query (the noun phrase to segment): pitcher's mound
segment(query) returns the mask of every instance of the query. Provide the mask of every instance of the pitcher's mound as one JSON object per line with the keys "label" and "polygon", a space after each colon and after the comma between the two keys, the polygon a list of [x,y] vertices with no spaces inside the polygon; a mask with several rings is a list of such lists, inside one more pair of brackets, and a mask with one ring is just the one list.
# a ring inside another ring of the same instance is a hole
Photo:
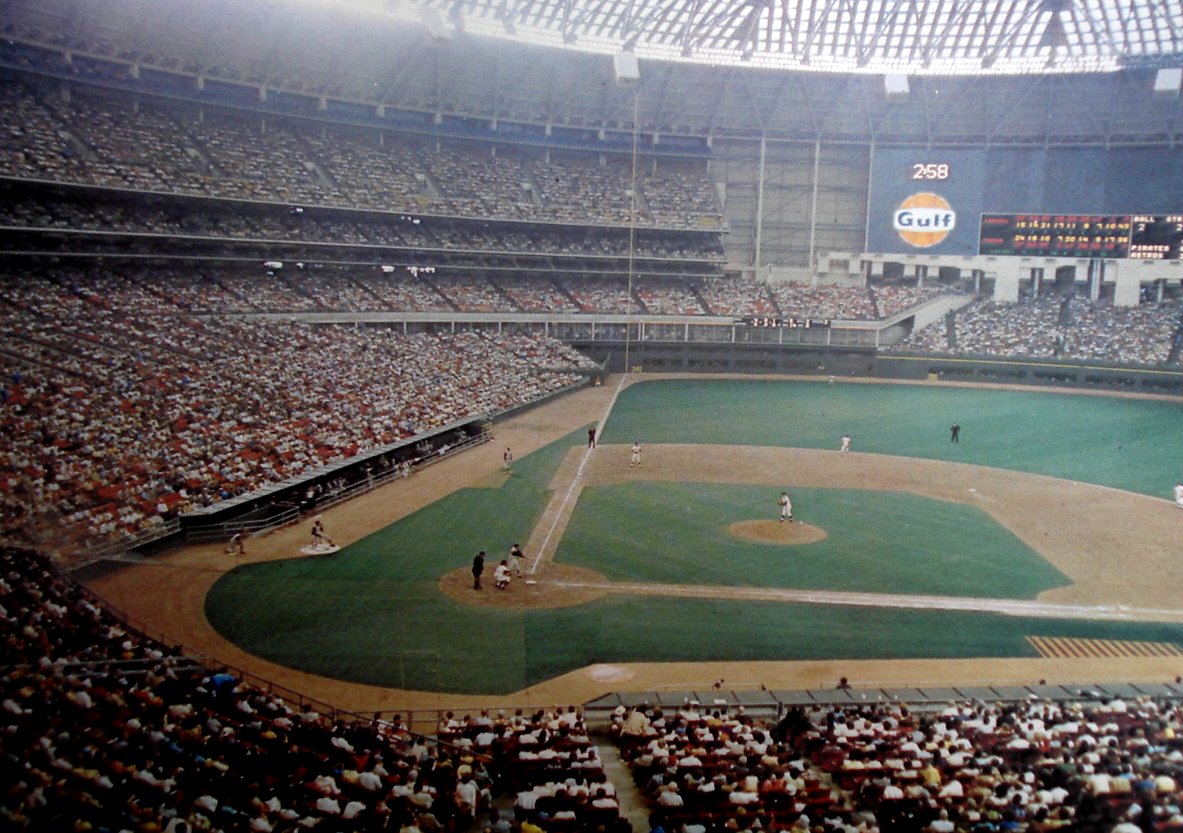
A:
{"label": "pitcher's mound", "polygon": [[727,528],[730,534],[743,539],[768,544],[787,545],[806,544],[823,540],[828,536],[824,529],[798,521],[760,520],[750,520],[733,523]]}

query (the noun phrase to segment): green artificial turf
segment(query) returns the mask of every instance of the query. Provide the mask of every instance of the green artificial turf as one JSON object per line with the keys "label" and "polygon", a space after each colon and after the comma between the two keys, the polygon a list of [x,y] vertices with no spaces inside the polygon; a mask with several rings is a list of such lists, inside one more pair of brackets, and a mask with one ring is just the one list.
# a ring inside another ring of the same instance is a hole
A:
{"label": "green artificial turf", "polygon": [[[460,604],[438,592],[439,576],[469,564],[477,549],[501,558],[513,542],[524,543],[549,499],[548,485],[563,456],[586,439],[583,429],[517,461],[504,486],[462,490],[328,557],[243,565],[217,581],[206,600],[206,614],[220,633],[254,654],[300,670],[375,685],[470,693],[505,693],[596,662],[1033,656],[1026,635],[1183,642],[1183,628],[1171,624],[1034,619],[975,613],[898,610],[700,599],[610,596],[583,606],[515,612]],[[945,459],[1038,472],[1163,495],[1183,468],[1177,441],[1183,408],[1180,404],[1025,392],[821,383],[677,380],[635,385],[623,393],[602,435],[605,442],[754,444],[834,448],[843,432],[854,436],[855,450]],[[797,548],[741,543],[720,532],[733,520],[775,516],[774,494],[760,487],[633,483],[586,489],[559,550],[559,559],[591,567],[614,579],[1028,598],[1065,578],[974,508],[897,493],[794,489],[796,515],[826,529],[831,539]],[[962,444],[948,443],[948,424],[962,424]]]}
{"label": "green artificial turf", "polygon": [[675,661],[1008,657],[1036,656],[1024,638],[1029,635],[1183,642],[1183,627],[1169,624],[1032,619],[981,613],[860,608],[706,599],[612,596],[578,607],[531,611],[505,611],[459,604],[437,594],[433,583],[358,582],[343,595],[328,592],[318,581],[287,584],[287,590],[262,603],[258,593],[265,585],[281,583],[284,575],[257,564],[226,576],[217,602],[208,609],[219,630],[267,659],[313,673],[368,684],[464,693],[505,694],[592,663]]}
{"label": "green artificial turf", "polygon": [[1035,598],[1040,592],[1070,583],[1066,577],[978,507],[934,500],[910,493],[794,488],[793,495],[795,518],[826,530],[827,539],[804,545],[780,546],[741,540],[727,531],[733,521],[778,518],[777,491],[767,487],[696,483],[633,482],[584,489],[556,555],[558,561],[590,568],[618,581],[779,587],[902,594],[958,595],[984,597]]}
{"label": "green artificial turf", "polygon": [[[630,386],[623,391],[601,436],[605,443],[696,443],[837,449],[842,434],[852,435],[855,451],[954,461],[1042,474],[1168,498],[1183,469],[1183,450],[1177,441],[1183,433],[1183,402],[1026,391],[892,384],[868,384],[755,380],[708,380],[672,379]],[[949,427],[955,422],[961,425],[961,443],[949,442]]]}
{"label": "green artificial turf", "polygon": [[530,648],[540,654],[531,660],[531,671],[542,680],[569,668],[600,662],[851,659],[904,658],[1031,657],[1038,655],[1026,641],[1027,635],[1178,642],[1183,636],[1183,625],[1152,623],[1125,623],[1040,619],[971,612],[881,609],[726,600],[620,596],[607,598],[587,606],[529,613]]}

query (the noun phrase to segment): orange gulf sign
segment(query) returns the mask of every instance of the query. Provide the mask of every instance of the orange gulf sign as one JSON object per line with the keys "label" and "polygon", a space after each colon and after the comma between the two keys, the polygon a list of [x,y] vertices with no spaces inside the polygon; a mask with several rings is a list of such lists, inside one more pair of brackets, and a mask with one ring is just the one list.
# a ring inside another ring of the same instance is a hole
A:
{"label": "orange gulf sign", "polygon": [[913,247],[928,248],[942,242],[955,227],[956,215],[949,203],[940,195],[929,192],[921,192],[908,197],[900,203],[893,216],[893,227],[904,241]]}

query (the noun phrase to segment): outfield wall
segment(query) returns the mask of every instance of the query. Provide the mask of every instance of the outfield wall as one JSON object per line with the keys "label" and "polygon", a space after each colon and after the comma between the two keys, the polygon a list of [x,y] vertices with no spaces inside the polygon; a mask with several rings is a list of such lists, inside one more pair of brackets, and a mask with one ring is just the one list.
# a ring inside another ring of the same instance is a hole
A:
{"label": "outfield wall", "polygon": [[926,379],[954,382],[967,381],[1050,386],[1144,393],[1183,395],[1183,370],[1111,365],[1083,362],[1058,362],[1034,360],[1003,360],[981,357],[961,357],[922,355],[890,354],[878,356],[875,365],[875,375],[891,378]]}
{"label": "outfield wall", "polygon": [[1007,360],[984,357],[907,354],[879,354],[871,347],[791,345],[736,343],[725,344],[581,341],[575,340],[572,346],[605,363],[611,372],[712,372],[805,374],[823,376],[1017,384],[1183,396],[1183,370],[1041,360]]}

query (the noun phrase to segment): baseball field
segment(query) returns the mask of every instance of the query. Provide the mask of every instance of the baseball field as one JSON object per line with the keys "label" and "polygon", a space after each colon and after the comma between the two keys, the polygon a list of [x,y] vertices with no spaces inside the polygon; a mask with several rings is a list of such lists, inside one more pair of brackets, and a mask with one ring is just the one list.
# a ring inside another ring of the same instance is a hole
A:
{"label": "baseball field", "polygon": [[[1056,678],[1161,679],[1183,671],[1183,513],[1166,498],[1183,472],[1183,404],[1175,400],[974,387],[736,378],[633,377],[576,393],[495,426],[496,440],[325,514],[327,531],[346,547],[330,557],[300,557],[307,524],[251,541],[239,560],[213,547],[193,548],[95,580],[93,588],[146,623],[217,657],[331,702],[365,709],[472,702],[577,701],[606,691],[669,684],[703,685],[720,676],[754,685],[836,680],[839,673],[869,683]],[[526,550],[525,574],[495,590],[491,570],[515,542]],[[479,549],[489,554],[482,590],[475,590],[469,567]],[[794,520],[780,523],[776,500],[782,489],[793,495]],[[499,466],[506,444],[518,458],[508,473]],[[642,446],[642,465],[630,466],[629,445]],[[598,448],[587,448],[587,427],[600,429]],[[844,433],[854,440],[850,454],[837,451]],[[959,443],[950,442],[951,424],[961,425]]]}

